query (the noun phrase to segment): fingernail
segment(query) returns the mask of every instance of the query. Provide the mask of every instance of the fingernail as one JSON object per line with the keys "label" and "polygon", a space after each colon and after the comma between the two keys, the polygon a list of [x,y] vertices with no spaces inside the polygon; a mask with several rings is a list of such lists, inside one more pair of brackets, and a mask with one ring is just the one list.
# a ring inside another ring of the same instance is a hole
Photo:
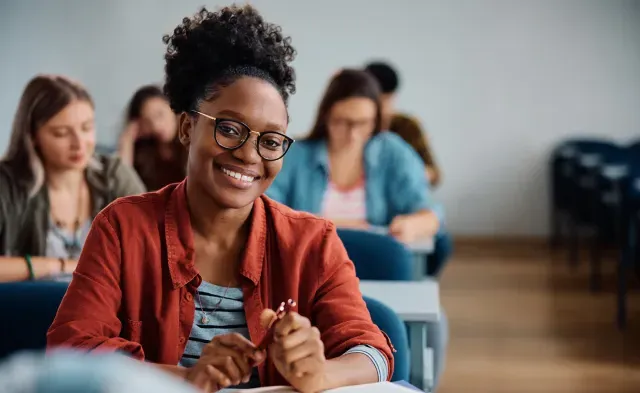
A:
{"label": "fingernail", "polygon": [[231,381],[229,379],[225,378],[223,381],[224,386],[227,387],[227,386],[231,385]]}
{"label": "fingernail", "polygon": [[250,378],[248,377],[250,376],[245,376],[243,380],[243,383],[248,383]]}

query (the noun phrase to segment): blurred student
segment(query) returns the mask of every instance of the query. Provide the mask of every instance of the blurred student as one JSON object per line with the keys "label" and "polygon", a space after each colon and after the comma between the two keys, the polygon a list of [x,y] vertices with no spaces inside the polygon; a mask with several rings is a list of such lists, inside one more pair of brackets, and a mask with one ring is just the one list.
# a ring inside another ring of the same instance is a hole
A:
{"label": "blurred student", "polygon": [[[262,195],[280,171],[293,140],[285,134],[288,126],[287,98],[295,91],[294,71],[290,64],[296,52],[278,26],[266,22],[252,6],[226,7],[215,13],[203,9],[192,18],[186,18],[164,40],[167,45],[165,91],[174,112],[179,114],[179,138],[189,153],[186,180],[153,193],[121,199],[101,212],[95,220],[76,272],[48,334],[48,347],[60,346],[102,351],[120,351],[164,369],[209,392],[235,385],[245,388],[287,384],[303,392],[317,392],[333,388],[387,380],[393,373],[393,354],[386,337],[373,323],[359,291],[358,278],[332,223],[289,208]],[[268,333],[266,326],[273,318],[275,308],[288,299],[297,300],[297,309],[275,323],[274,341],[265,352],[256,346]]]}
{"label": "blurred student", "polygon": [[133,171],[119,160],[94,154],[96,140],[94,103],[84,87],[62,76],[40,75],[30,81],[22,94],[14,120],[8,149],[0,162],[0,281],[14,281],[56,276],[73,272],[92,221],[98,212],[118,197],[142,193],[145,189]]}
{"label": "blurred student", "polygon": [[169,184],[182,181],[186,175],[186,162],[187,152],[178,139],[177,134],[177,118],[171,109],[167,99],[159,87],[152,85],[142,87],[136,91],[129,103],[126,114],[127,125],[119,140],[119,155],[125,163],[132,165],[149,191],[157,190]]}
{"label": "blurred student", "polygon": [[397,92],[399,85],[399,78],[398,74],[391,65],[381,62],[375,62],[367,65],[364,69],[376,78],[382,90],[381,100],[382,108],[382,129],[389,130],[395,132],[414,148],[424,163],[425,173],[433,189],[441,183],[442,175],[440,169],[437,164],[427,138],[427,134],[422,128],[418,120],[405,114],[397,113],[395,107],[395,101]]}
{"label": "blurred student", "polygon": [[297,210],[307,211],[332,220],[339,227],[367,229],[370,225],[389,227],[390,234],[401,241],[408,242],[435,235],[440,225],[438,215],[432,210],[433,204],[429,191],[429,184],[424,176],[420,159],[410,146],[394,133],[382,132],[380,98],[380,90],[374,78],[365,71],[346,69],[338,73],[331,81],[320,104],[316,120],[309,137],[293,145],[282,171],[268,191],[269,196]]}

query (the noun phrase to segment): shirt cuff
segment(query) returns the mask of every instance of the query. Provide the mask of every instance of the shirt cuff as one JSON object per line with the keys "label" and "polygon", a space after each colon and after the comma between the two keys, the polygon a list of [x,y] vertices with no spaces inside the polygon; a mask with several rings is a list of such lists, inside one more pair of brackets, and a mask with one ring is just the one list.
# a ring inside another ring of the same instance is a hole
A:
{"label": "shirt cuff", "polygon": [[365,355],[371,360],[375,367],[377,371],[378,375],[378,382],[383,382],[387,381],[389,371],[389,367],[388,362],[386,356],[377,349],[371,346],[367,345],[358,345],[346,351],[344,355],[352,353],[360,353]]}

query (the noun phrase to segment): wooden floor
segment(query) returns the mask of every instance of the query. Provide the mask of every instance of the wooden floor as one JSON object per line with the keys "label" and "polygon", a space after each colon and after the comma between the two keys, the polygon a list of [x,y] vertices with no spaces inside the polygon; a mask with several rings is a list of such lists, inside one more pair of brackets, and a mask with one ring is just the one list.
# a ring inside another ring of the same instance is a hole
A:
{"label": "wooden floor", "polygon": [[593,295],[588,291],[586,257],[575,271],[568,267],[563,252],[552,253],[542,244],[524,243],[511,246],[487,244],[481,246],[459,245],[442,278],[442,301],[450,320],[450,339],[446,370],[437,393],[563,393],[567,392],[586,393],[640,393],[640,291],[630,296],[630,323],[625,333],[618,332],[614,324],[615,288],[614,264],[609,262],[602,293]]}

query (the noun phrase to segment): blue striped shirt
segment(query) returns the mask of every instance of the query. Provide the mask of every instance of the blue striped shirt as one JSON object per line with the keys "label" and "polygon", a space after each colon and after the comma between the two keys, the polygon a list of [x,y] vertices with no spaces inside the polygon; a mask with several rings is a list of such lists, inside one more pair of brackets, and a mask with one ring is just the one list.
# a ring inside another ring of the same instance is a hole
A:
{"label": "blue striped shirt", "polygon": [[[244,311],[242,288],[226,288],[203,281],[198,289],[195,298],[195,314],[193,327],[183,355],[179,363],[182,367],[192,367],[197,363],[203,348],[207,344],[217,335],[232,333],[238,333],[250,340],[248,328]],[[379,381],[386,381],[388,373],[388,366],[386,357],[379,351],[372,347],[364,345],[357,345],[344,353],[361,353],[367,356],[372,361],[378,372]],[[232,387],[244,389],[260,387],[260,383],[257,368],[254,368],[249,382]]]}

